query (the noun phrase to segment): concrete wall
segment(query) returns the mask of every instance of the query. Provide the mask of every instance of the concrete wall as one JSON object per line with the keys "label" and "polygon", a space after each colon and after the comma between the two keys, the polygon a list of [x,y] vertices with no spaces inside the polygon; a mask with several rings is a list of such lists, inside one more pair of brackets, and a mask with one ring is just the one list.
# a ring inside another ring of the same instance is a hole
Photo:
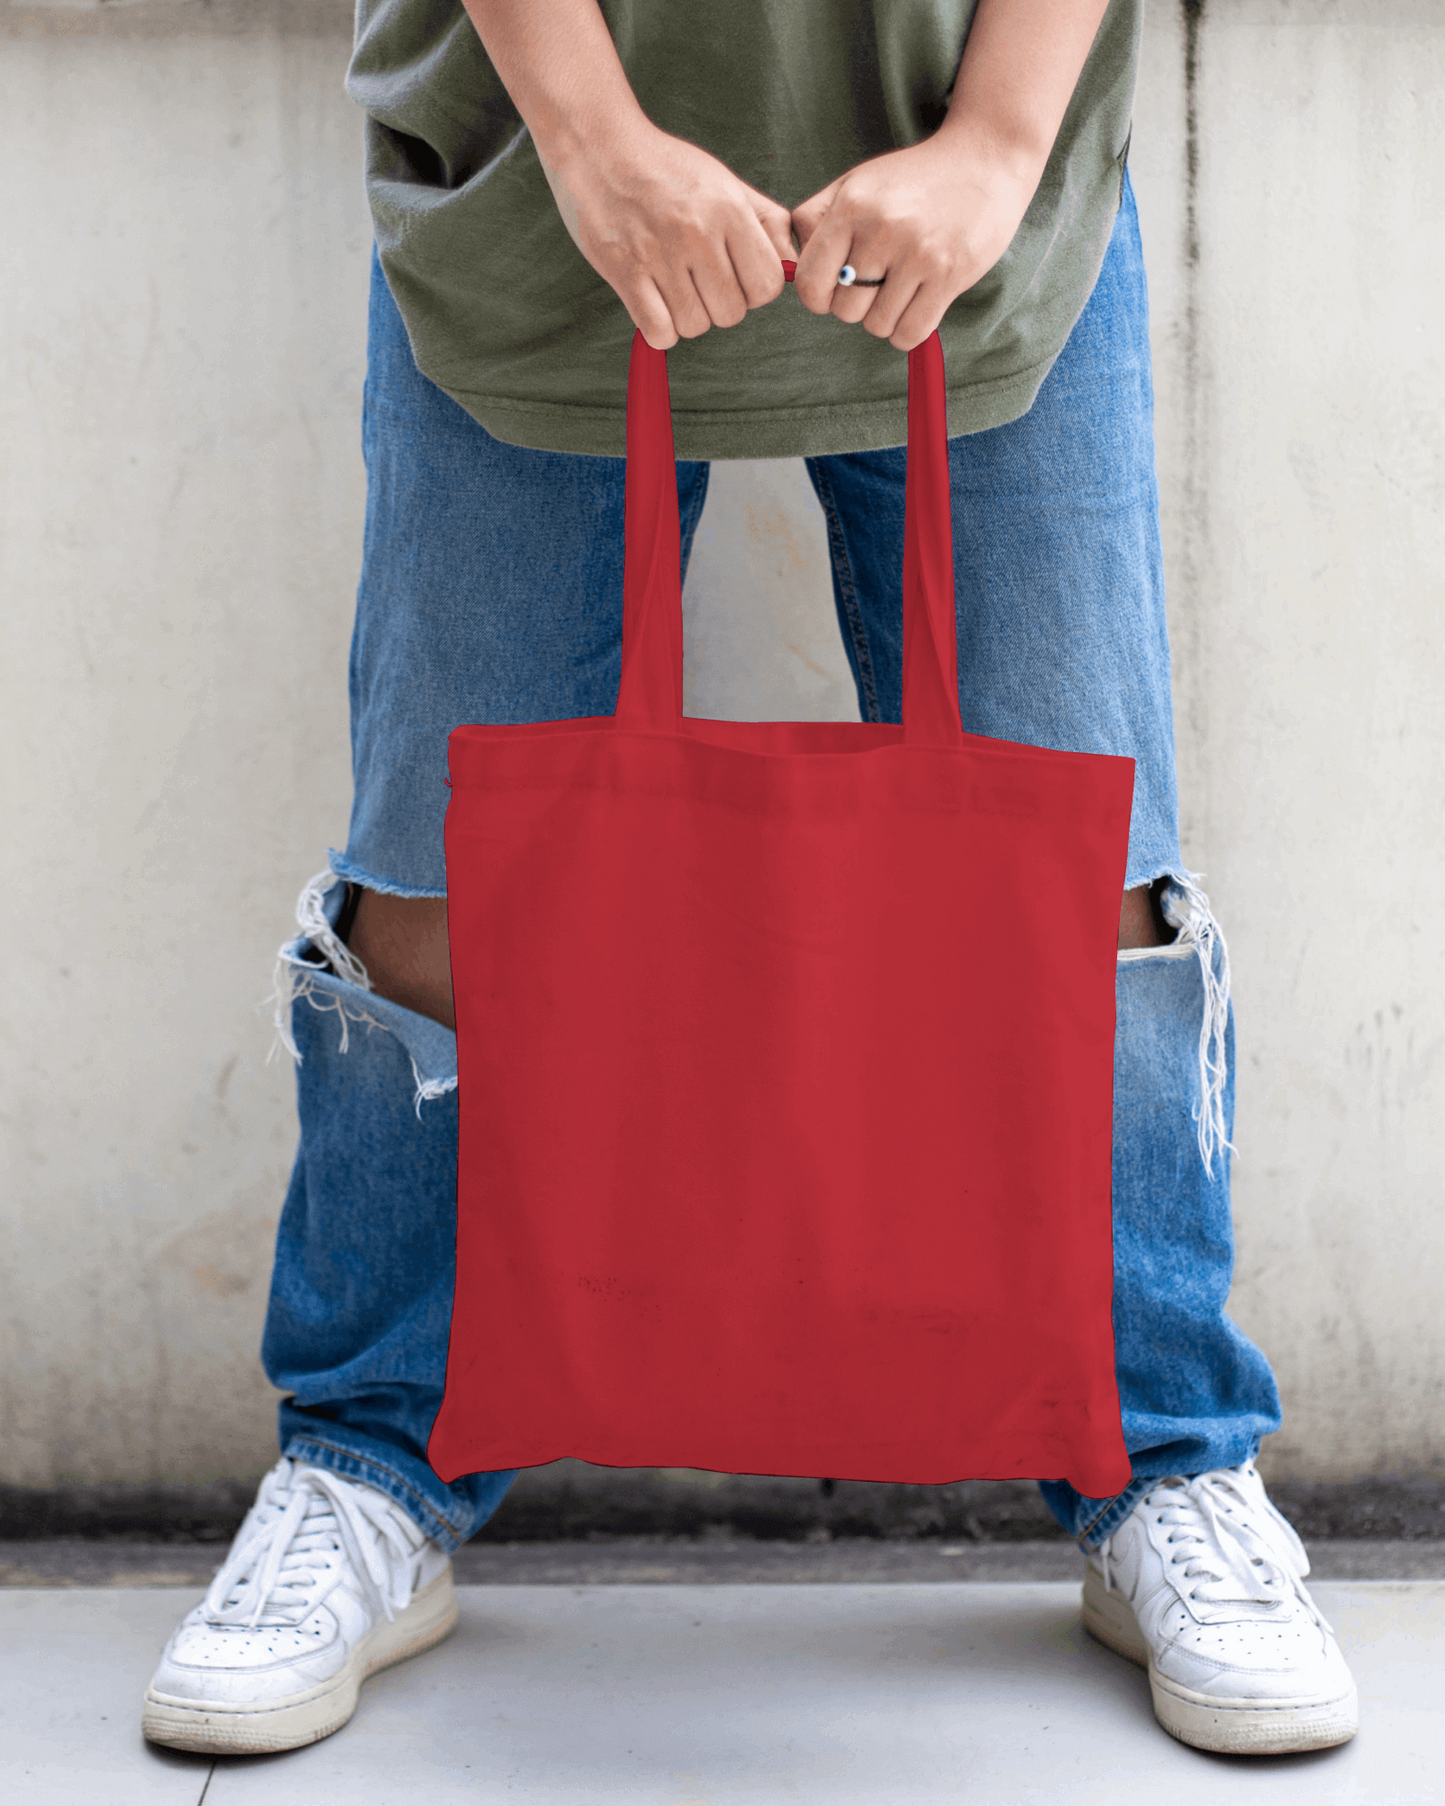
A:
{"label": "concrete wall", "polygon": [[[246,1474],[271,1458],[271,1399],[254,1357],[274,1224],[293,1142],[289,1072],[267,1061],[269,965],[296,890],[346,832],[345,656],[363,497],[356,440],[368,233],[358,174],[359,123],[340,91],[350,12],[343,0],[60,4],[0,7],[0,95],[10,127],[8,246],[0,295],[0,567],[4,584],[5,988],[0,1479],[23,1484]],[[1277,1360],[1289,1416],[1269,1455],[1276,1471],[1307,1479],[1445,1469],[1442,1139],[1445,1106],[1445,955],[1432,912],[1442,888],[1442,378],[1438,297],[1445,285],[1445,5],[1439,0],[1211,0],[1204,10],[1159,3],[1149,24],[1132,160],[1151,263],[1186,840],[1231,934],[1242,1033],[1237,1314]],[[717,466],[689,587],[689,704],[697,713],[823,717],[852,711],[817,513],[798,465]]]}

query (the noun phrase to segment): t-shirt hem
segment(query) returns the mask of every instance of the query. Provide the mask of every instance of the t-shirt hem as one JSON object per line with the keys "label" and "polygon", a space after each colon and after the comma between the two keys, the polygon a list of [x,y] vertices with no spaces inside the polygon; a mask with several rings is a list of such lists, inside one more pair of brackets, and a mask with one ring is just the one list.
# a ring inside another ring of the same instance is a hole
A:
{"label": "t-shirt hem", "polygon": [[[886,401],[758,410],[673,410],[675,452],[679,459],[716,460],[822,456],[887,449],[905,444],[907,434],[906,397]],[[625,445],[624,409],[500,398],[458,388],[443,382],[439,385],[495,438],[524,448],[599,456],[623,456]],[[970,434],[1005,425],[1027,412],[1056,357],[1057,353],[1019,372],[947,391],[949,436]]]}

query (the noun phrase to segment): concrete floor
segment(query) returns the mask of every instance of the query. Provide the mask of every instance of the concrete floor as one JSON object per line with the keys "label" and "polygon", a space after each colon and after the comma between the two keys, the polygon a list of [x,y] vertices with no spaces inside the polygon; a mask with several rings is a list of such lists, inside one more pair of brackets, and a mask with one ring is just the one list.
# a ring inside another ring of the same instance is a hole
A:
{"label": "concrete floor", "polygon": [[[635,1537],[556,1541],[470,1542],[453,1559],[458,1585],[687,1584],[1076,1581],[1081,1573],[1081,1557],[1070,1539],[954,1542],[942,1537],[899,1539],[872,1537],[776,1541],[737,1536]],[[0,1542],[0,1587],[205,1587],[226,1551],[226,1544],[73,1538]],[[1316,1580],[1445,1580],[1445,1540],[1309,1539],[1307,1544]]]}
{"label": "concrete floor", "polygon": [[1323,1582],[1316,1593],[1355,1665],[1365,1728],[1352,1746],[1306,1757],[1265,1759],[1210,1758],[1173,1743],[1153,1722],[1144,1674],[1082,1636],[1074,1583],[512,1586],[465,1587],[459,1633],[441,1649],[368,1682],[356,1720],[335,1738],[287,1756],[211,1761],[148,1749],[137,1734],[138,1701],[161,1641],[195,1593],[181,1589],[12,1589],[0,1594],[0,1781],[5,1800],[54,1806],[404,1806],[513,1800],[544,1806],[783,1806],[909,1806],[913,1802],[975,1801],[988,1806],[1167,1798],[1172,1806],[1290,1802],[1410,1805],[1439,1799],[1440,1698],[1445,1677],[1445,1582]]}

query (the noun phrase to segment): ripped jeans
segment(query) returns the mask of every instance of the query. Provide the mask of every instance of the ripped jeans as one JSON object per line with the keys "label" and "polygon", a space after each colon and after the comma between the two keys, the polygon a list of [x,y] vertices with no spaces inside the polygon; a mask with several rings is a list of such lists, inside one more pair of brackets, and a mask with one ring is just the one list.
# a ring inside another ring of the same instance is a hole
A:
{"label": "ripped jeans", "polygon": [[[363,438],[368,476],[365,552],[351,662],[355,797],[347,847],[302,894],[301,935],[282,950],[281,1028],[297,1060],[301,1143],[282,1217],[263,1350],[268,1375],[285,1393],[279,1425],[283,1452],[379,1486],[447,1548],[475,1533],[502,1499],[512,1474],[478,1474],[444,1485],[425,1462],[425,1446],[442,1393],[453,1292],[456,1120],[455,1038],[440,1025],[379,997],[335,930],[347,882],[399,896],[443,896],[446,738],[455,724],[555,719],[612,712],[620,672],[623,461],[527,450],[498,442],[418,372],[385,281],[374,267]],[[1056,748],[1127,754],[1137,761],[1127,887],[1162,880],[1173,944],[1119,954],[1114,1143],[1115,1338],[1124,1434],[1136,1478],[1116,1499],[1088,1499],[1053,1479],[1042,1490],[1063,1526],[1090,1545],[1110,1534],[1152,1478],[1240,1464],[1280,1422],[1270,1366],[1224,1312],[1233,1264],[1228,1146],[1233,1106],[1233,1028],[1223,939],[1179,856],[1168,651],[1157,514],[1145,284],[1133,204],[1128,188],[1094,293],[1030,411],[1013,424],[950,441],[962,715],[967,731]],[[901,449],[807,460],[826,520],[839,621],[864,719],[900,719],[904,455]],[[678,465],[684,561],[706,497],[707,464]]]}

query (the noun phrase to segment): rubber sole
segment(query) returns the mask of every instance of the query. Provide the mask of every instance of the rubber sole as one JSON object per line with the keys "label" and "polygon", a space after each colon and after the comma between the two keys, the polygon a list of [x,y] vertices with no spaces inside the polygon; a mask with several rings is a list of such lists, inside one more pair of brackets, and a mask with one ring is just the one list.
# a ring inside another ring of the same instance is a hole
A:
{"label": "rubber sole", "polygon": [[1353,1685],[1336,1699],[1307,1698],[1270,1705],[1255,1699],[1230,1699],[1201,1695],[1158,1673],[1128,1602],[1106,1588],[1091,1566],[1084,1581],[1082,1614],[1084,1627],[1095,1640],[1147,1670],[1156,1719],[1168,1733],[1187,1745],[1211,1752],[1256,1755],[1297,1753],[1336,1746],[1352,1739],[1358,1728],[1357,1692]]}
{"label": "rubber sole", "polygon": [[368,1677],[439,1644],[455,1629],[458,1617],[457,1598],[450,1567],[424,1588],[394,1620],[379,1623],[336,1675],[322,1685],[261,1708],[238,1708],[235,1704],[187,1700],[146,1689],[141,1729],[146,1740],[181,1750],[213,1754],[250,1754],[279,1752],[316,1742],[342,1728],[356,1711],[361,1685]]}

